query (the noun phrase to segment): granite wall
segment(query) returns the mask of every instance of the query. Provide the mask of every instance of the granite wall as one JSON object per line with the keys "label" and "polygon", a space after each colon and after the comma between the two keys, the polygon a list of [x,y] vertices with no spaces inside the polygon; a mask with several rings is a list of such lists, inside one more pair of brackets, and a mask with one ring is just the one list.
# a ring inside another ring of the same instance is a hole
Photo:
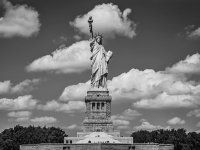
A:
{"label": "granite wall", "polygon": [[144,143],[124,144],[119,144],[103,143],[79,144],[55,144],[51,143],[47,144],[46,143],[44,144],[30,144],[22,145],[20,146],[20,150],[174,150],[174,146],[169,144],[163,144],[149,143],[151,144]]}

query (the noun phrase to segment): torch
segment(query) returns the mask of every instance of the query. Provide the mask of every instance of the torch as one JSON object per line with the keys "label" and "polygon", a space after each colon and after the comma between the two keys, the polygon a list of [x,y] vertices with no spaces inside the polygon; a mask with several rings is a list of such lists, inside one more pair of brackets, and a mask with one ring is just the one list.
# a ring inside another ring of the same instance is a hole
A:
{"label": "torch", "polygon": [[89,29],[91,34],[92,40],[93,38],[93,33],[92,26],[93,20],[91,15],[88,20],[89,25]]}

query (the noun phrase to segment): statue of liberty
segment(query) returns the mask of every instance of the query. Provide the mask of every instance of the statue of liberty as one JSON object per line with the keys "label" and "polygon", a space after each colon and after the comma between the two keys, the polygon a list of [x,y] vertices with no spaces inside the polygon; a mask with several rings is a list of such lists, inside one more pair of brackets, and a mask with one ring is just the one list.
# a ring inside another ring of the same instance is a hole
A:
{"label": "statue of liberty", "polygon": [[98,34],[94,36],[93,33],[92,27],[92,23],[93,21],[91,16],[88,21],[89,25],[90,32],[91,34],[90,45],[90,49],[92,53],[91,60],[91,67],[92,71],[91,80],[91,88],[96,90],[97,88],[102,90],[107,90],[107,83],[108,67],[108,63],[112,55],[112,52],[110,51],[107,52],[104,48],[102,44],[103,35],[102,37],[102,35],[98,33]]}

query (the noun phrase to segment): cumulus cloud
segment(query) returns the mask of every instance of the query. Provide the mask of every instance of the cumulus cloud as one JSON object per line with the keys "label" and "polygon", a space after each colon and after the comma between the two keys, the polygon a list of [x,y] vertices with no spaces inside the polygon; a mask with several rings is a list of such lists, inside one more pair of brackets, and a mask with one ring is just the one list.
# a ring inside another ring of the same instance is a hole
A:
{"label": "cumulus cloud", "polygon": [[182,125],[186,123],[184,119],[183,121],[182,119],[178,117],[175,117],[167,121],[168,124],[173,125]]}
{"label": "cumulus cloud", "polygon": [[90,81],[85,82],[87,83],[79,83],[76,85],[71,85],[65,88],[61,95],[59,99],[62,101],[78,100],[78,101],[84,98],[84,95],[85,97],[88,89],[89,89],[90,85]]}
{"label": "cumulus cloud", "polygon": [[[161,91],[159,87],[158,86],[159,84],[165,81],[166,82],[174,79],[173,76],[163,74],[149,69],[142,71],[141,71],[137,69],[132,69],[126,73],[122,73],[121,75],[115,77],[111,80],[108,81],[108,88],[111,93],[113,100],[120,100],[121,98],[130,99],[136,100],[143,97],[150,97],[160,92]],[[61,96],[62,99],[69,100],[69,99],[78,100],[85,96],[87,89],[89,89],[90,85],[90,81],[89,81],[85,83],[81,83],[74,85],[73,85],[66,87]]]}
{"label": "cumulus cloud", "polygon": [[193,38],[198,37],[200,37],[200,27],[190,33],[189,37]]}
{"label": "cumulus cloud", "polygon": [[46,55],[33,61],[33,62],[26,67],[26,70],[29,72],[34,72],[47,71],[59,73],[79,73],[84,71],[90,68],[90,52],[89,41],[80,41],[75,43],[70,46],[55,50],[51,55]]}
{"label": "cumulus cloud", "polygon": [[141,116],[141,115],[137,110],[127,109],[123,112],[121,113],[123,114],[112,115],[111,118],[115,126],[117,126],[118,129],[125,129],[129,128],[130,122],[130,120],[132,120],[139,116]]}
{"label": "cumulus cloud", "polygon": [[62,36],[58,37],[58,38],[53,40],[53,43],[57,44],[62,45],[68,41],[68,38],[64,36]]}
{"label": "cumulus cloud", "polygon": [[57,122],[57,119],[53,117],[46,116],[42,117],[36,117],[31,119],[30,116],[31,118],[32,113],[29,111],[12,111],[14,112],[9,112],[8,115],[8,117],[12,118],[8,120],[10,121],[21,122],[22,122],[26,121],[39,124],[48,124]]}
{"label": "cumulus cloud", "polygon": [[28,92],[34,89],[36,87],[34,86],[38,84],[40,80],[38,79],[33,79],[31,80],[27,79],[23,81],[18,84],[14,85],[13,84],[10,80],[5,81],[1,82],[0,83],[0,94],[12,94],[21,93]]}
{"label": "cumulus cloud", "polygon": [[[128,72],[115,77],[111,80],[108,81],[108,88],[112,96],[114,101],[117,101],[123,98],[125,101],[125,99],[134,101],[133,107],[144,108],[164,108],[175,107],[173,108],[182,107],[195,107],[198,103],[198,102],[200,87],[199,85],[181,78],[181,79],[176,76],[172,74],[167,74],[163,72],[156,72],[153,70],[148,70],[141,71],[136,69],[132,69]],[[75,85],[71,85],[65,88],[60,97],[60,99],[64,101],[75,100],[81,100],[85,95],[90,86],[90,82],[89,81],[85,83],[80,83]]]}
{"label": "cumulus cloud", "polygon": [[187,37],[187,38],[192,39],[196,39],[200,37],[200,27],[196,28],[195,25],[190,25],[186,27],[185,28],[186,33]]}
{"label": "cumulus cloud", "polygon": [[164,108],[191,107],[195,107],[199,105],[198,99],[200,98],[200,84],[197,82],[188,80],[187,76],[184,75],[189,74],[199,74],[200,70],[200,54],[198,53],[197,53],[190,56],[188,55],[185,60],[182,60],[177,63],[171,67],[166,68],[166,70],[162,72],[156,72],[156,74],[158,73],[163,75],[166,77],[164,80],[160,80],[160,82],[158,86],[154,85],[155,92],[158,88],[160,90],[159,91],[155,96],[151,97],[144,97],[139,100],[141,101],[134,102],[133,106],[137,107],[138,108]]}
{"label": "cumulus cloud", "polygon": [[131,123],[130,122],[126,120],[114,119],[113,120],[114,125],[119,126],[124,125],[122,126],[127,126]]}
{"label": "cumulus cloud", "polygon": [[30,118],[28,117],[19,117],[21,118],[17,118],[13,121],[18,122],[24,122],[29,121]]}
{"label": "cumulus cloud", "polygon": [[[200,84],[195,81],[189,80],[188,76],[185,75],[185,70],[180,76],[180,73],[175,73],[173,70],[174,66],[179,66],[174,64],[171,68],[167,68],[163,71],[155,71],[151,69],[140,70],[136,69],[132,69],[115,77],[108,81],[108,88],[115,102],[122,99],[126,100],[133,101],[133,106],[139,108],[146,108],[155,109],[168,108],[191,107],[195,107],[200,104],[198,100],[200,97]],[[60,97],[60,99],[64,101],[75,100],[81,100],[85,96],[87,91],[90,87],[90,81],[69,86],[65,88]],[[193,64],[198,65],[194,68],[198,69],[199,54],[195,54],[191,56],[189,56],[184,60],[179,62],[176,64],[180,64],[183,62],[187,62],[187,64]],[[189,73],[193,75],[194,71],[187,71]],[[192,67],[187,66],[191,69]]]}
{"label": "cumulus cloud", "polygon": [[89,35],[88,19],[91,15],[93,17],[94,21],[93,23],[94,31],[97,32],[103,33],[104,37],[109,37],[113,38],[117,35],[125,36],[131,38],[132,38],[137,35],[136,34],[135,29],[136,31],[136,23],[135,23],[127,17],[131,12],[132,11],[130,8],[126,8],[123,12],[118,8],[118,6],[111,3],[107,4],[96,5],[91,11],[90,11],[86,14],[77,16],[73,22],[70,22],[70,25],[76,28],[81,33],[83,33]]}
{"label": "cumulus cloud", "polygon": [[8,113],[8,117],[13,118],[11,120],[15,119],[14,120],[14,121],[19,122],[28,121],[30,117],[32,114],[30,111],[16,111],[18,112],[14,111],[12,112],[10,112]]}
{"label": "cumulus cloud", "polygon": [[37,104],[37,100],[33,99],[31,95],[26,95],[24,96],[20,96],[14,99],[2,98],[0,100],[0,110],[24,110],[33,109],[35,108]]}
{"label": "cumulus cloud", "polygon": [[73,38],[78,41],[82,39],[83,38],[79,35],[74,35]]}
{"label": "cumulus cloud", "polygon": [[57,101],[53,100],[48,102],[44,105],[38,105],[38,109],[46,111],[55,111],[59,112],[72,113],[75,111],[84,111],[85,109],[85,103],[81,101],[70,101],[67,103],[61,103]]}
{"label": "cumulus cloud", "polygon": [[29,37],[38,33],[40,28],[39,16],[38,12],[33,9],[32,7],[28,7],[27,5],[19,5],[13,6],[9,1],[5,0],[3,0],[3,4],[5,8],[5,14],[0,20],[0,37],[6,37],[6,38],[15,36],[28,37]]}
{"label": "cumulus cloud", "polygon": [[114,126],[116,126],[117,129],[128,129],[130,124],[130,121],[122,119],[119,117],[114,115],[112,116],[111,117],[111,118],[113,122]]}
{"label": "cumulus cloud", "polygon": [[20,118],[23,117],[30,117],[32,113],[29,111],[16,111],[18,112],[12,111],[14,112],[9,112],[8,115],[8,117]]}
{"label": "cumulus cloud", "polygon": [[193,110],[187,113],[187,116],[190,117],[195,116],[196,117],[200,117],[200,109],[196,109],[194,110]]}
{"label": "cumulus cloud", "polygon": [[18,93],[27,92],[33,90],[35,88],[35,84],[36,85],[41,81],[38,79],[33,79],[31,80],[27,79],[23,81],[16,85],[12,87],[11,87],[10,91],[11,89],[11,93]]}
{"label": "cumulus cloud", "polygon": [[170,75],[164,74],[160,72],[155,72],[154,70],[148,69],[141,71],[137,69],[132,69],[126,73],[122,73],[121,75],[115,77],[110,81],[108,81],[108,87],[110,90],[114,98],[114,99],[118,99],[123,98],[136,100],[145,97],[152,97],[156,95],[161,92],[161,88],[160,87],[162,83],[167,82],[172,80],[173,82],[174,78],[174,77]]}
{"label": "cumulus cloud", "polygon": [[72,130],[81,128],[77,125],[75,124],[74,124],[71,125],[66,127],[66,129]]}
{"label": "cumulus cloud", "polygon": [[11,84],[10,81],[2,81],[4,82],[0,82],[0,94],[2,94],[7,93],[10,89]]}
{"label": "cumulus cloud", "polygon": [[37,117],[30,120],[31,122],[41,124],[48,124],[57,122],[57,119],[53,117],[45,116],[43,117]]}
{"label": "cumulus cloud", "polygon": [[[122,74],[113,78],[112,80],[108,81],[108,88],[112,96],[114,101],[117,101],[121,99],[126,99],[134,101],[133,107],[144,108],[154,108],[185,107],[193,107],[197,104],[199,85],[195,85],[195,83],[187,81],[184,79],[178,77],[173,74],[167,74],[163,72],[156,72],[153,70],[148,69],[143,71],[136,69],[132,69],[126,73],[122,73]],[[89,81],[87,82],[69,86],[65,88],[60,98],[65,101],[74,100],[80,100],[86,95],[86,91],[89,89],[90,85]]]}
{"label": "cumulus cloud", "polygon": [[170,129],[170,127],[169,126],[165,127],[163,127],[159,125],[154,125],[150,123],[145,119],[141,119],[141,125],[137,126],[136,126],[132,129],[135,131],[144,130],[151,131],[161,129]]}
{"label": "cumulus cloud", "polygon": [[186,107],[194,107],[198,104],[195,98],[191,95],[168,95],[168,94],[164,92],[153,98],[145,99],[141,99],[141,100],[134,103],[133,106],[137,108],[149,108],[154,109],[169,108]]}
{"label": "cumulus cloud", "polygon": [[200,54],[198,53],[194,54],[190,56],[189,54],[184,60],[182,60],[175,64],[171,67],[166,69],[168,71],[174,73],[192,74],[199,74],[200,72]]}
{"label": "cumulus cloud", "polygon": [[[194,82],[188,81],[184,78],[180,78],[172,74],[167,74],[163,72],[156,72],[153,70],[147,70],[141,71],[136,69],[132,69],[128,72],[115,77],[111,80],[108,81],[108,88],[112,96],[114,101],[118,101],[122,99],[129,100],[133,101],[133,106],[139,108],[150,108],[152,109],[157,108],[161,109],[162,108],[166,108],[173,107],[171,108],[184,107],[194,107],[199,104],[198,100],[200,96],[200,86]],[[60,99],[64,101],[75,100],[82,100],[90,86],[90,82],[89,81],[85,83],[80,83],[75,85],[71,85],[65,88],[60,97]]]}
{"label": "cumulus cloud", "polygon": [[136,110],[133,110],[129,108],[129,109],[124,110],[124,112],[122,112],[122,114],[113,115],[112,118],[113,119],[117,119],[128,120],[132,120],[139,116],[143,115]]}

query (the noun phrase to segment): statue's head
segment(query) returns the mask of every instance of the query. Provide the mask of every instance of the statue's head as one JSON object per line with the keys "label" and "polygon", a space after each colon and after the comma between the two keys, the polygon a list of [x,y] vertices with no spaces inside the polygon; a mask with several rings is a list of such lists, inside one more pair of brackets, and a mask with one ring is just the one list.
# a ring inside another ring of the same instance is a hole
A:
{"label": "statue's head", "polygon": [[98,33],[99,34],[95,35],[95,39],[98,44],[102,44],[103,36],[102,35]]}

